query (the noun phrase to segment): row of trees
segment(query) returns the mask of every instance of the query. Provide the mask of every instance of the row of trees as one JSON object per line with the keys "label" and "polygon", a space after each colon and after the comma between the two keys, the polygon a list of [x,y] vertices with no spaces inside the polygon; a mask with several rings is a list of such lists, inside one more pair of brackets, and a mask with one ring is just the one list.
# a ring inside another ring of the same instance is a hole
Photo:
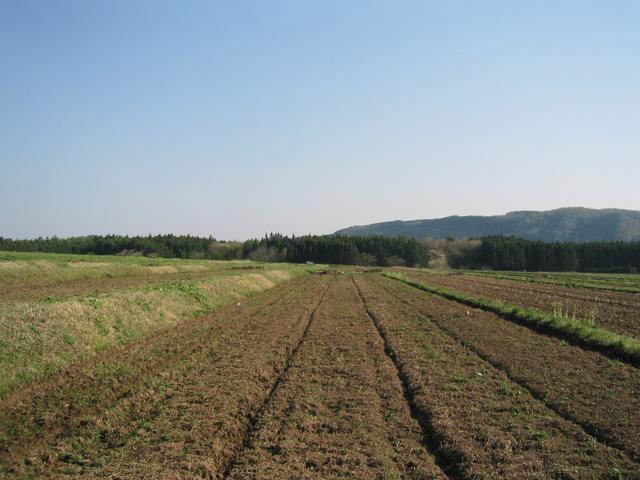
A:
{"label": "row of trees", "polygon": [[105,255],[128,254],[137,254],[170,258],[197,259],[217,259],[224,260],[242,257],[242,244],[237,242],[221,242],[212,237],[199,237],[187,235],[170,235],[128,236],[115,235],[60,238],[54,237],[29,240],[15,240],[0,237],[0,250],[9,251],[38,252]]}
{"label": "row of trees", "polygon": [[640,268],[640,242],[587,242],[583,243],[563,242],[545,242],[511,237],[495,236],[481,239],[480,245],[459,255],[449,258],[450,266],[457,267],[475,268],[488,267],[500,270],[560,271],[627,271]]}
{"label": "row of trees", "polygon": [[412,238],[402,237],[352,237],[336,235],[291,237],[275,234],[271,234],[261,239],[255,239],[244,242],[221,242],[212,237],[161,235],[143,237],[114,235],[61,238],[40,238],[32,240],[14,240],[0,237],[0,250],[11,251],[109,255],[122,254],[134,254],[172,258],[197,259],[214,259],[223,260],[249,258],[259,261],[284,261],[296,263],[303,263],[309,261],[320,263],[369,265],[389,266],[394,265],[425,265],[428,259],[427,250],[423,244]]}
{"label": "row of trees", "polygon": [[360,237],[332,235],[290,237],[277,234],[272,234],[259,240],[250,240],[244,243],[243,256],[263,261],[286,261],[296,263],[311,261],[320,263],[369,265],[387,266],[398,265],[409,266],[426,265],[428,258],[427,250],[422,243],[413,238],[405,237],[386,237],[380,236]]}

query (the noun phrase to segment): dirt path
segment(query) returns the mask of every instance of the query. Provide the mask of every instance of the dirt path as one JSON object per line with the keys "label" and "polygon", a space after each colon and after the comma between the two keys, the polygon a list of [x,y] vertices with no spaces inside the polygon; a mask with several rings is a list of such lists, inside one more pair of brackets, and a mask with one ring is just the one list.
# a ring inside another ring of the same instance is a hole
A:
{"label": "dirt path", "polygon": [[383,341],[368,315],[350,277],[342,275],[330,288],[324,301],[318,309],[302,346],[296,353],[283,381],[269,402],[244,450],[237,458],[228,479],[323,478],[385,479],[390,478],[448,478],[437,465],[418,422],[411,417],[410,405],[405,399],[401,383],[393,363],[385,354]]}
{"label": "dirt path", "polygon": [[552,313],[574,316],[594,322],[599,326],[620,334],[640,339],[640,294],[598,291],[567,287],[529,284],[515,280],[489,279],[477,276],[463,275],[450,275],[419,273],[410,273],[411,278],[422,280],[435,287],[448,288],[476,296],[495,299],[508,303]]}

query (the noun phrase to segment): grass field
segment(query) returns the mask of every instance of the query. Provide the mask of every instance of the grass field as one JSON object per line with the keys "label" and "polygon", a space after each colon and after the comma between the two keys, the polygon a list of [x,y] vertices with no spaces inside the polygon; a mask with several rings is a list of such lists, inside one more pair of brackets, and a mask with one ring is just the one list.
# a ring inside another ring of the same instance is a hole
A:
{"label": "grass field", "polygon": [[[383,272],[345,267],[315,267],[311,273],[304,265],[60,256],[9,256],[0,307],[0,478],[640,479],[640,372],[633,360],[566,334],[513,316],[514,307],[545,318],[554,317],[635,341],[635,318],[622,313],[639,306],[637,294],[521,281],[513,279],[404,269]],[[571,300],[571,309],[553,310],[553,302]],[[596,305],[599,315],[582,315]]]}

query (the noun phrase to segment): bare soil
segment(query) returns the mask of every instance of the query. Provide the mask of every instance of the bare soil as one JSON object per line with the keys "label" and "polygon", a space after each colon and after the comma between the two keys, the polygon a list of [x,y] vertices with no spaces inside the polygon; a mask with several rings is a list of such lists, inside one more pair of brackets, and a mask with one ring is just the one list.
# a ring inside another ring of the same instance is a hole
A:
{"label": "bare soil", "polygon": [[[627,478],[639,478],[640,465],[623,452],[604,444],[575,422],[563,417],[502,371],[442,329],[431,318],[431,308],[438,308],[430,303],[427,315],[404,296],[411,294],[410,288],[390,279],[364,275],[357,280],[372,316],[376,319],[393,353],[398,359],[400,371],[407,378],[419,409],[430,422],[433,436],[440,440],[440,457],[448,459],[455,478],[537,479],[558,478],[586,479],[607,477],[621,471]],[[401,296],[394,295],[384,286],[397,284],[404,289]],[[535,369],[538,364],[532,363],[530,368]]]}
{"label": "bare soil", "polygon": [[614,479],[638,480],[638,378],[636,370],[474,310],[468,315],[455,303],[443,301],[375,273],[308,275],[254,296],[241,305],[223,306],[208,316],[150,336],[13,393],[0,403],[0,478],[77,478],[340,479]]}
{"label": "bare soil", "polygon": [[245,449],[236,461],[229,477],[234,479],[315,478],[349,478],[368,479],[401,478],[442,479],[446,477],[431,454],[418,422],[411,417],[410,405],[403,396],[402,386],[393,363],[384,353],[384,342],[366,312],[350,276],[339,276],[329,289],[299,350],[291,360],[291,366],[266,408]]}
{"label": "bare soil", "polygon": [[621,450],[636,461],[640,461],[640,370],[628,364],[612,360],[601,354],[574,346],[554,337],[541,334],[480,309],[475,309],[432,295],[396,281],[375,278],[374,282],[399,299],[409,304],[448,334],[498,369],[506,373],[510,379],[529,392],[562,417],[575,423],[607,446]]}
{"label": "bare soil", "polygon": [[590,290],[563,286],[554,286],[530,284],[515,280],[494,279],[477,276],[449,274],[410,273],[411,277],[425,282],[433,286],[452,289],[472,295],[495,299],[508,303],[552,313],[559,313],[572,316],[589,321],[594,321],[596,325],[620,334],[640,339],[640,294]]}
{"label": "bare soil", "polygon": [[96,359],[95,364],[76,367],[42,385],[35,385],[4,400],[0,405],[0,474],[4,470],[7,474],[57,478],[69,476],[124,478],[219,478],[240,445],[256,411],[264,401],[300,339],[328,283],[326,279],[311,279],[307,277],[256,296],[245,305],[224,307],[204,319],[183,324],[172,330],[130,345],[116,355]]}

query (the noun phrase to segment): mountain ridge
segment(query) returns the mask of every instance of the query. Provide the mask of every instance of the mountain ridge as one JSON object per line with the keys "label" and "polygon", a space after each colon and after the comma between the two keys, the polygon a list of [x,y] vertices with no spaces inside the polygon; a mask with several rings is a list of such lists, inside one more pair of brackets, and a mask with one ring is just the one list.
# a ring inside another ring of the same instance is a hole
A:
{"label": "mountain ridge", "polygon": [[390,236],[403,235],[418,238],[426,238],[443,239],[448,237],[467,238],[494,235],[511,235],[534,240],[583,242],[590,241],[640,241],[640,211],[613,208],[595,209],[580,207],[565,207],[546,211],[524,210],[513,211],[502,215],[483,216],[471,215],[456,215],[434,219],[395,220],[364,225],[356,225],[338,230],[334,234],[366,236],[377,235]]}

